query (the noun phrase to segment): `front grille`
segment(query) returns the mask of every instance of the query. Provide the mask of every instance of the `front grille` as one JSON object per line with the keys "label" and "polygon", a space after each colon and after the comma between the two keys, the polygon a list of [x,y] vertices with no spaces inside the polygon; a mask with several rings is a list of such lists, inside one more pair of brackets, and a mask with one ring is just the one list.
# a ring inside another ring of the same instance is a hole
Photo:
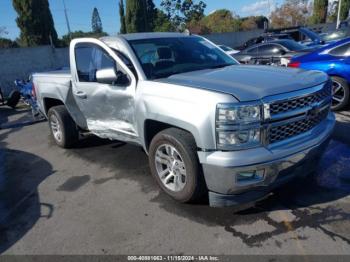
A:
{"label": "front grille", "polygon": [[304,119],[283,125],[279,126],[271,127],[268,132],[268,138],[269,144],[271,144],[282,141],[289,138],[299,135],[306,132],[310,130],[316,126],[324,120],[327,116],[329,112],[329,107],[321,112],[313,116],[308,117]]}
{"label": "front grille", "polygon": [[321,102],[332,94],[332,85],[327,83],[323,89],[319,91],[309,95],[280,102],[275,102],[270,104],[270,115],[273,116],[279,114],[304,108],[312,105],[315,103]]}

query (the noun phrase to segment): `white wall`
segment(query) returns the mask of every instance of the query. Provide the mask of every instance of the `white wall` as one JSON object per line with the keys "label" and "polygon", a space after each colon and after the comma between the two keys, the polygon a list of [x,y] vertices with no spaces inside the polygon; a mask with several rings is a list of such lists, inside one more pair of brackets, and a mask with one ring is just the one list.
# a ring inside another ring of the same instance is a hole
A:
{"label": "white wall", "polygon": [[60,48],[54,49],[50,46],[39,46],[41,47],[25,48],[0,49],[0,87],[6,96],[11,91],[14,85],[13,83],[15,79],[26,79],[31,73],[51,70],[69,66],[69,55],[68,48]]}

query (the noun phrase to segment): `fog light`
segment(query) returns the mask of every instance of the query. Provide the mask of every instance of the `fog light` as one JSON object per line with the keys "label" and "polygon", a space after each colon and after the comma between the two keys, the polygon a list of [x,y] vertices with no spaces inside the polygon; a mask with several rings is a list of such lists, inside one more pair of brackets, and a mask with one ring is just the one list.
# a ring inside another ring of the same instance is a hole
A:
{"label": "fog light", "polygon": [[264,179],[264,170],[255,170],[253,171],[247,171],[241,172],[237,174],[237,181],[240,182],[260,181]]}

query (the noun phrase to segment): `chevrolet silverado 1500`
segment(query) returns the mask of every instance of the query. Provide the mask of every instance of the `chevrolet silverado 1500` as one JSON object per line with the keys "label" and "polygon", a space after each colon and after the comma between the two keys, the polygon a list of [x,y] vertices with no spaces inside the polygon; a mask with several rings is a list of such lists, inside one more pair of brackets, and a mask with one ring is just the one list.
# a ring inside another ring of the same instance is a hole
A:
{"label": "chevrolet silverado 1500", "polygon": [[195,201],[204,195],[209,196],[210,206],[227,206],[252,202],[262,198],[278,186],[297,176],[305,176],[313,171],[330,138],[335,122],[334,114],[330,111],[332,90],[332,84],[325,73],[285,68],[241,65],[215,45],[202,37],[177,33],[140,33],[93,39],[86,38],[72,40],[70,47],[70,70],[35,74],[33,80],[40,109],[47,118],[55,143],[67,149],[77,143],[80,133],[88,132],[100,137],[129,142],[142,146],[148,155],[152,175],[164,191],[178,201],[185,202]]}

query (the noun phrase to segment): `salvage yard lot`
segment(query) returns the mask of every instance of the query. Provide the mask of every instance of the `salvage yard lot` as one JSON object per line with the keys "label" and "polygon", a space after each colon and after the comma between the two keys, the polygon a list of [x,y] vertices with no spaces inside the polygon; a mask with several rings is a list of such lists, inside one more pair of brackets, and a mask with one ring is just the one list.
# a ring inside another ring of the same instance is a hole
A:
{"label": "salvage yard lot", "polygon": [[186,205],[175,202],[160,191],[150,175],[146,154],[139,148],[131,145],[91,137],[81,142],[77,148],[67,151],[56,146],[50,136],[47,122],[31,123],[29,111],[23,110],[14,111],[0,106],[0,253],[11,254],[216,254],[350,254],[350,112],[342,112],[337,115],[336,131],[314,179],[296,181],[248,210],[235,213],[233,208],[214,209],[204,205]]}

